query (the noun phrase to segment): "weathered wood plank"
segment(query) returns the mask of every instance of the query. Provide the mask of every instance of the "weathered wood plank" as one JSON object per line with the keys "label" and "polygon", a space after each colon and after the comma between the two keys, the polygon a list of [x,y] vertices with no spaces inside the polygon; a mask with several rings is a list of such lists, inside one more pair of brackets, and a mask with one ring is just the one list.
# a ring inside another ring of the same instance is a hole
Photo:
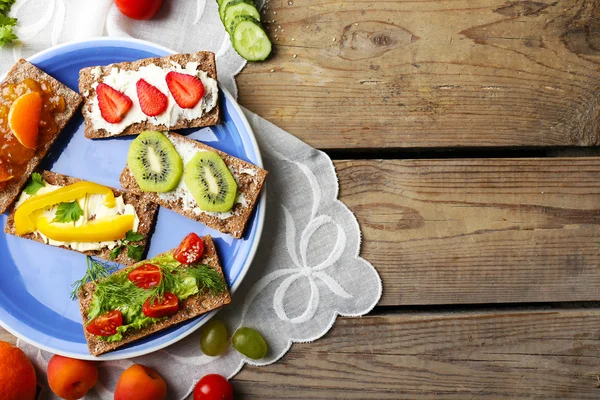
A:
{"label": "weathered wood plank", "polygon": [[326,337],[314,343],[294,345],[290,352],[278,363],[265,367],[245,367],[234,381],[236,396],[245,399],[459,399],[484,398],[597,399],[600,395],[600,309],[589,310],[436,314],[427,315],[413,314],[370,317],[358,319],[339,319]]}
{"label": "weathered wood plank", "polygon": [[276,54],[268,62],[249,65],[237,79],[242,104],[316,147],[326,148],[509,146],[586,146],[599,144],[600,110],[600,6],[596,0],[560,0],[516,1],[494,0],[382,1],[270,0],[265,19],[272,21],[270,35],[276,44]]}
{"label": "weathered wood plank", "polygon": [[382,305],[396,305],[600,300],[600,158],[560,158],[554,159],[386,160],[357,160],[335,162],[340,181],[340,197],[358,217],[364,238],[362,256],[372,262],[382,276],[384,287]]}

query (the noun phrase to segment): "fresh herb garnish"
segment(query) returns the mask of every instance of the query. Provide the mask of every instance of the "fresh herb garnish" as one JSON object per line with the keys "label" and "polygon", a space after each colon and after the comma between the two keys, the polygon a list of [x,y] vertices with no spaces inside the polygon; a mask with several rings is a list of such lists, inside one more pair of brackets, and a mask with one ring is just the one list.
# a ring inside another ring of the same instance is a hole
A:
{"label": "fresh herb garnish", "polygon": [[[29,195],[35,195],[39,190],[45,186],[45,183],[40,173],[36,172],[32,173],[31,177],[27,185],[24,189],[25,193]],[[0,14],[0,21],[2,17]]]}
{"label": "fresh herb garnish", "polygon": [[80,219],[84,213],[77,200],[72,202],[63,202],[58,205],[55,217],[52,222],[65,223],[74,222]]}
{"label": "fresh herb garnish", "polygon": [[18,39],[12,28],[17,25],[17,20],[14,18],[8,17],[8,14],[12,6],[16,0],[0,0],[0,48],[7,44],[11,44],[14,40]]}
{"label": "fresh herb garnish", "polygon": [[144,236],[137,232],[131,230],[126,233],[126,237],[118,243],[118,245],[114,248],[112,250],[110,254],[110,259],[115,260],[126,248],[128,257],[136,261],[140,261],[142,259],[143,251],[143,245],[133,245],[130,243],[139,241],[144,239]]}
{"label": "fresh herb garnish", "polygon": [[87,269],[86,267],[86,272],[83,278],[73,283],[71,286],[73,290],[70,295],[72,300],[76,299],[79,291],[82,286],[91,281],[96,281],[100,279],[108,276],[117,269],[117,265],[109,265],[108,263],[104,264],[91,258],[92,257],[88,256],[86,258]]}
{"label": "fresh herb garnish", "polygon": [[196,282],[200,289],[200,290],[207,289],[211,295],[217,295],[226,291],[226,285],[224,279],[216,270],[207,265],[201,264],[192,268],[185,269],[185,274],[189,275],[196,279]]}

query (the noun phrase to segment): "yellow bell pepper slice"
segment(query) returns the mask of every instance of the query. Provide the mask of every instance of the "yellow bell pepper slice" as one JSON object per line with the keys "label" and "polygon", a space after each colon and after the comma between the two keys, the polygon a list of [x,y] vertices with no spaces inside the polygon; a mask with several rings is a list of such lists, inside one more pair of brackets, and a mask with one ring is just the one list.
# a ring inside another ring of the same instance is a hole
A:
{"label": "yellow bell pepper slice", "polygon": [[103,204],[107,207],[112,208],[117,204],[111,188],[91,182],[81,181],[70,185],[66,186],[51,192],[29,198],[18,207],[15,213],[15,226],[17,235],[24,235],[35,231],[35,223],[32,217],[35,211],[41,210],[63,202],[70,202],[75,200],[88,194],[104,194],[105,196]]}
{"label": "yellow bell pepper slice", "polygon": [[116,215],[87,222],[83,225],[76,227],[71,224],[58,224],[49,222],[47,218],[40,218],[36,220],[35,227],[41,234],[53,240],[63,242],[76,242],[81,243],[96,242],[115,241],[125,238],[127,232],[133,229],[134,223],[134,215]]}

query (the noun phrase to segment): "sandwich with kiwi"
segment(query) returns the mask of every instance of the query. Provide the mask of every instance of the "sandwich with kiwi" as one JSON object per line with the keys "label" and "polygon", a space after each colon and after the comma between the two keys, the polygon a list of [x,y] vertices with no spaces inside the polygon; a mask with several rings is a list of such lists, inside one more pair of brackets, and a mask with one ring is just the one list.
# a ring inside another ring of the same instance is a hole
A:
{"label": "sandwich with kiwi", "polygon": [[6,233],[107,260],[114,260],[125,265],[134,263],[143,258],[148,246],[150,234],[154,224],[158,208],[156,204],[141,196],[94,183],[48,171],[33,173],[10,213],[5,228]]}
{"label": "sandwich with kiwi", "polygon": [[[90,354],[97,356],[199,316],[230,303],[231,299],[212,238],[208,236],[200,237],[194,233],[189,233],[177,248],[109,274],[103,265],[89,259],[88,269],[84,278],[76,289],[83,321],[84,331]],[[91,281],[85,282],[88,277]]]}
{"label": "sandwich with kiwi", "polygon": [[121,174],[120,181],[123,188],[185,216],[236,238],[241,238],[247,223],[256,204],[267,175],[267,171],[252,164],[196,141],[174,133],[166,133],[155,131],[145,131],[133,140],[128,151],[127,165]]}
{"label": "sandwich with kiwi", "polygon": [[85,122],[85,136],[92,139],[131,135],[136,135],[145,130],[153,129],[164,130],[209,126],[218,124],[220,119],[219,93],[215,57],[213,52],[199,52],[191,54],[179,54],[158,58],[151,58],[81,69],[79,76],[79,90],[84,99],[84,104],[82,110]]}

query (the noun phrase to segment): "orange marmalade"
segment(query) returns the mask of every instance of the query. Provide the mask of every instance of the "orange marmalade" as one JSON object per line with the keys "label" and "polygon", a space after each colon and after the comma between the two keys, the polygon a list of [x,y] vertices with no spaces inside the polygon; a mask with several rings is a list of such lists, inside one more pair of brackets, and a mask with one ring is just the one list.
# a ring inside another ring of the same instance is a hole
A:
{"label": "orange marmalade", "polygon": [[[64,111],[66,106],[64,98],[54,92],[48,83],[27,78],[16,84],[6,83],[0,84],[0,190],[7,186],[12,180],[17,179],[24,173],[28,163],[35,154],[38,149],[44,147],[58,132],[58,126],[55,115]],[[19,97],[30,92],[38,92],[42,98],[42,109],[40,117],[37,149],[28,149],[20,143],[10,130],[8,120],[9,111],[13,102]],[[10,180],[5,179],[12,176]]]}

